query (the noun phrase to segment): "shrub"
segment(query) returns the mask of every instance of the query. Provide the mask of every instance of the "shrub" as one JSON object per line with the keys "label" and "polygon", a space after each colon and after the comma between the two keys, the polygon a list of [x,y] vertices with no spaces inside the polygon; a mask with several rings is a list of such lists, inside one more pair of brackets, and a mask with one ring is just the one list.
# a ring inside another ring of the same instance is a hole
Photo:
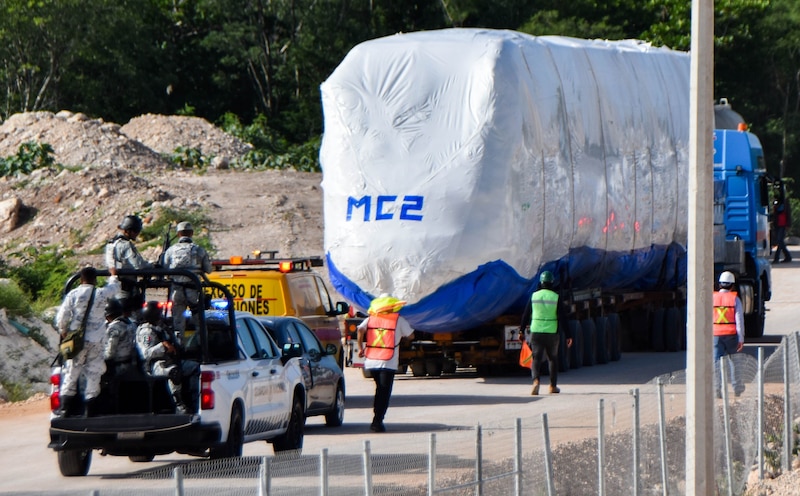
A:
{"label": "shrub", "polygon": [[32,247],[11,254],[10,256],[19,260],[20,264],[12,266],[4,263],[0,264],[0,276],[9,278],[15,281],[32,302],[35,309],[43,309],[60,303],[65,282],[76,272],[78,268],[72,251],[59,251],[56,247],[49,246],[39,249]]}
{"label": "shrub", "polygon": [[55,159],[51,156],[54,152],[52,146],[46,143],[39,143],[31,141],[20,144],[16,154],[6,158],[0,158],[0,176],[9,176],[21,174],[28,174],[37,169],[51,166],[55,164]]}
{"label": "shrub", "polygon": [[0,282],[0,307],[5,308],[10,317],[19,316],[28,316],[32,313],[30,299],[13,279],[7,279]]}

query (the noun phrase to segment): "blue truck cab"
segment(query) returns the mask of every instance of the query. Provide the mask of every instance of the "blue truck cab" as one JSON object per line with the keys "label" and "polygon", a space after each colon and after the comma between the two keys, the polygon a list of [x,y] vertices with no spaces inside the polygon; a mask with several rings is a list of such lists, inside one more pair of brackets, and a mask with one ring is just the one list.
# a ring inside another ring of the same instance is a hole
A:
{"label": "blue truck cab", "polygon": [[769,259],[771,244],[769,238],[769,185],[761,143],[755,135],[745,130],[742,124],[739,129],[715,129],[714,134],[714,245],[715,279],[725,270],[735,273],[737,283],[736,288],[743,305],[745,317],[745,336],[750,337],[762,337],[764,330],[765,302],[771,300],[771,277]]}

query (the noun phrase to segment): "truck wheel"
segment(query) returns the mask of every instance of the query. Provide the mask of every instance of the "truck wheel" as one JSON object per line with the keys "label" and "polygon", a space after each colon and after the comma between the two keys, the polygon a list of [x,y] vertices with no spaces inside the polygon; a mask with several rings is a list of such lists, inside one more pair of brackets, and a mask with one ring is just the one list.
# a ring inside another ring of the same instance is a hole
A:
{"label": "truck wheel", "polygon": [[151,462],[154,458],[155,455],[131,455],[128,457],[131,462],[138,463],[142,463]]}
{"label": "truck wheel", "polygon": [[622,349],[621,326],[621,322],[619,314],[613,313],[608,315],[608,320],[610,340],[610,354],[609,359],[612,361],[619,361],[621,357]]}
{"label": "truck wheel", "polygon": [[363,377],[367,379],[371,379],[373,376],[371,370],[370,370],[363,368],[362,369],[362,373]]}
{"label": "truck wheel", "polygon": [[593,319],[585,319],[580,322],[582,330],[583,352],[583,366],[591,366],[595,365],[596,357],[596,331]]}
{"label": "truck wheel", "polygon": [[596,360],[598,364],[604,364],[608,363],[609,349],[609,337],[608,320],[606,316],[600,316],[595,319],[596,339]]}
{"label": "truck wheel", "polygon": [[651,337],[650,344],[653,352],[661,352],[665,351],[664,329],[665,317],[663,308],[658,308],[653,312],[652,317]]}
{"label": "truck wheel", "polygon": [[341,385],[338,385],[336,391],[334,404],[332,410],[325,415],[325,422],[327,427],[337,427],[342,425],[344,416],[345,404],[345,397],[343,389]]}
{"label": "truck wheel", "polygon": [[450,374],[454,374],[457,370],[457,366],[456,361],[450,358],[448,358],[444,360],[442,373],[443,372],[444,373]]}
{"label": "truck wheel", "polygon": [[281,452],[293,450],[299,453],[303,446],[304,428],[305,420],[302,402],[296,396],[293,401],[292,410],[286,432],[281,436],[275,439],[273,443],[273,449],[276,454]]}
{"label": "truck wheel", "polygon": [[241,457],[244,440],[243,420],[240,408],[237,403],[231,411],[230,426],[227,439],[223,445],[210,449],[210,459],[216,459],[236,457]]}
{"label": "truck wheel", "polygon": [[680,345],[680,313],[679,309],[675,307],[667,308],[665,319],[664,330],[665,346],[667,351],[671,352],[675,352],[679,351]]}
{"label": "truck wheel", "polygon": [[765,314],[765,303],[761,296],[761,292],[759,290],[754,296],[757,306],[757,312],[745,316],[745,336],[749,338],[763,338]]}
{"label": "truck wheel", "polygon": [[441,358],[428,358],[425,363],[425,369],[428,375],[432,377],[438,377],[442,375],[443,366]]}
{"label": "truck wheel", "polygon": [[580,323],[578,320],[570,320],[568,323],[568,329],[569,335],[573,340],[573,345],[569,348],[570,360],[570,367],[574,369],[580,368],[583,364],[583,346],[582,331]]}
{"label": "truck wheel", "polygon": [[416,359],[411,362],[410,366],[412,373],[413,377],[424,377],[426,374],[426,361],[422,359]]}
{"label": "truck wheel", "polygon": [[58,452],[58,463],[61,474],[66,477],[83,476],[87,475],[91,464],[92,454],[92,450],[66,450]]}

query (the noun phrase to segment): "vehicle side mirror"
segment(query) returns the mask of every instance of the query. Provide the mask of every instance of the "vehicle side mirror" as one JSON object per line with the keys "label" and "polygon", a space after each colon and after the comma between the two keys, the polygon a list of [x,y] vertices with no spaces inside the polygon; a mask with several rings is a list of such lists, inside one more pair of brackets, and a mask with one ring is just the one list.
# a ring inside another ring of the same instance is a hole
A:
{"label": "vehicle side mirror", "polygon": [[336,316],[337,315],[343,315],[348,313],[350,308],[349,304],[345,302],[341,302],[336,302],[334,311]]}
{"label": "vehicle side mirror", "polygon": [[287,358],[302,357],[302,351],[300,343],[287,343],[283,345],[282,352],[282,357]]}
{"label": "vehicle side mirror", "polygon": [[337,354],[338,350],[335,344],[327,344],[326,348],[325,349],[326,354],[329,355],[335,356]]}

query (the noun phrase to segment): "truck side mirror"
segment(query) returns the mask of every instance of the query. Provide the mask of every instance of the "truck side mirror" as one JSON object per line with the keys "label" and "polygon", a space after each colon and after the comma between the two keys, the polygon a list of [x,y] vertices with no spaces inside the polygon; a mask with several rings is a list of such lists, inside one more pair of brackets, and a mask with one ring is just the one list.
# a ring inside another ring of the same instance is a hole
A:
{"label": "truck side mirror", "polygon": [[348,303],[339,301],[341,302],[336,302],[335,309],[335,315],[340,315],[347,314],[349,311],[350,307]]}

